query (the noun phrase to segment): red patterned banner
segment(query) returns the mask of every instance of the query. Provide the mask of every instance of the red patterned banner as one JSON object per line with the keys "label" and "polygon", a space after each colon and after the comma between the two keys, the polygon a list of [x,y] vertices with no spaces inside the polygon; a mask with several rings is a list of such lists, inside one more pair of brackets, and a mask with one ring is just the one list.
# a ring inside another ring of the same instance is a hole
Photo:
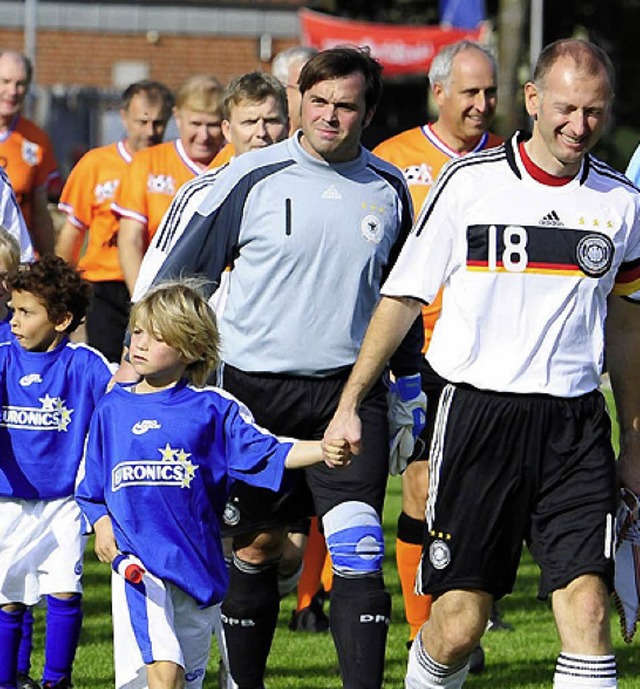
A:
{"label": "red patterned banner", "polygon": [[434,56],[442,47],[462,39],[479,40],[481,29],[442,28],[438,26],[421,26],[381,24],[347,20],[326,15],[303,8],[299,11],[303,44],[325,49],[338,45],[347,44],[370,47],[372,55],[384,65],[384,76],[415,74],[426,74]]}

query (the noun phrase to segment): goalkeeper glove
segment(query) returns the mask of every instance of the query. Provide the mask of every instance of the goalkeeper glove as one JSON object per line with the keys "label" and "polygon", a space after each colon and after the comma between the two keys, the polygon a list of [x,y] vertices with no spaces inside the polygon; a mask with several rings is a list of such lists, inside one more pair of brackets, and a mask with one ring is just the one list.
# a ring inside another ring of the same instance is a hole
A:
{"label": "goalkeeper glove", "polygon": [[413,454],[416,440],[426,424],[426,414],[427,398],[421,387],[421,378],[419,374],[409,376],[399,377],[395,382],[391,383],[387,397],[388,403],[388,418],[390,437],[389,470],[391,475],[401,474],[406,468],[409,460]]}
{"label": "goalkeeper glove", "polygon": [[622,634],[625,642],[630,644],[636,631],[637,622],[640,618],[640,598],[637,563],[640,559],[640,502],[638,498],[633,492],[623,488],[621,501],[616,518],[617,539],[615,561],[614,601],[619,615]]}

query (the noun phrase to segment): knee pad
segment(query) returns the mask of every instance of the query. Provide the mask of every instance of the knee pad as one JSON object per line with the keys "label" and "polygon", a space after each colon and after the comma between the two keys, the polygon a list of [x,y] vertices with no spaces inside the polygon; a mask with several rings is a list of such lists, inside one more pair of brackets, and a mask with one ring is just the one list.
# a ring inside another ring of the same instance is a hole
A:
{"label": "knee pad", "polygon": [[324,515],[323,520],[324,532],[334,571],[344,576],[364,576],[381,572],[384,553],[384,538],[380,519],[374,508],[365,503],[357,501],[349,501],[336,506]]}

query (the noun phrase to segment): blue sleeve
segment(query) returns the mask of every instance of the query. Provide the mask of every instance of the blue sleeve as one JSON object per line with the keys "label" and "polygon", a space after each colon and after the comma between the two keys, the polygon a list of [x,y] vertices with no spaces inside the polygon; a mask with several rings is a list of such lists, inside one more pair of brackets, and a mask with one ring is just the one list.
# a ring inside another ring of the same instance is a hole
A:
{"label": "blue sleeve", "polygon": [[626,175],[636,186],[640,186],[640,144],[636,149],[629,163],[626,171]]}
{"label": "blue sleeve", "polygon": [[83,461],[84,474],[80,473],[81,478],[76,490],[76,500],[89,523],[93,525],[100,518],[108,514],[105,498],[106,477],[104,467],[104,444],[102,440],[101,418],[99,412],[95,412],[92,418],[86,443]]}
{"label": "blue sleeve", "polygon": [[285,460],[292,446],[292,442],[284,442],[264,429],[256,425],[248,409],[242,405],[233,403],[225,419],[224,429],[226,442],[226,451],[229,473],[232,478],[241,480],[253,486],[279,490],[282,480]]}

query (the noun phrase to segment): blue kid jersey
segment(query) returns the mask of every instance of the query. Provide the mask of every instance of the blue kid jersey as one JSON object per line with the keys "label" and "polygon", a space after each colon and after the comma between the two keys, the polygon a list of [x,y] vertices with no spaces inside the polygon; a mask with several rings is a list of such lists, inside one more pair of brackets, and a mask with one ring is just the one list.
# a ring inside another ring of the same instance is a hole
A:
{"label": "blue kid jersey", "polygon": [[24,349],[14,340],[0,344],[0,496],[24,499],[52,499],[72,495],[91,415],[99,398],[103,395],[111,375],[107,362],[98,352],[84,345],[73,344],[66,339],[51,352],[31,352]]}
{"label": "blue kid jersey", "polygon": [[9,341],[12,336],[10,321],[11,321],[12,313],[9,309],[8,312],[4,319],[0,321],[0,343]]}
{"label": "blue kid jersey", "polygon": [[277,490],[281,483],[285,459],[292,446],[255,425],[249,411],[226,392],[213,388],[197,389],[180,382],[176,387],[149,394],[134,394],[122,386],[116,386],[99,404],[91,424],[85,455],[85,474],[79,484],[76,497],[91,525],[107,514],[111,517],[118,549],[136,555],[150,572],[173,583],[204,607],[220,601],[227,587],[227,573],[223,556],[219,526],[231,479],[238,479],[255,486]]}

